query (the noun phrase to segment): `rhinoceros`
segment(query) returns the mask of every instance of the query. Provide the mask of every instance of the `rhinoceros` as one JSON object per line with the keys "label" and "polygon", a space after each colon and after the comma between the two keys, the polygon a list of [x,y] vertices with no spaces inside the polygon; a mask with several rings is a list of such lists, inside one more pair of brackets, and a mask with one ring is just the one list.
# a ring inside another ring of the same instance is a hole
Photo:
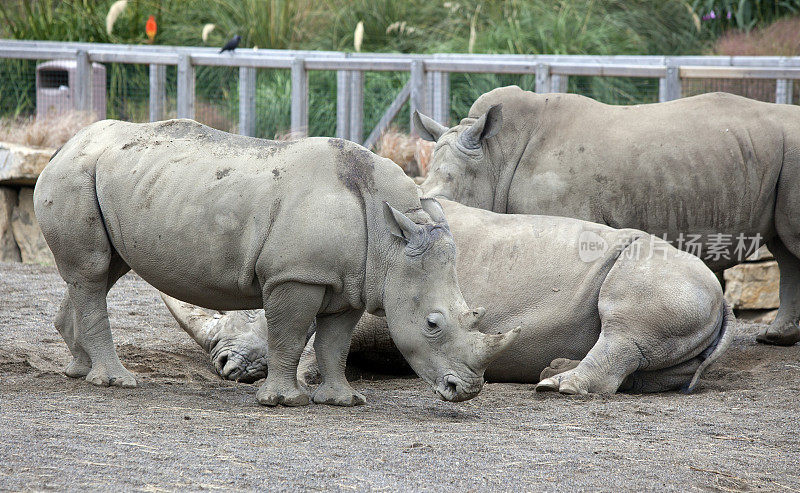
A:
{"label": "rhinoceros", "polygon": [[677,247],[700,255],[715,272],[739,263],[763,238],[776,258],[780,269],[780,309],[774,322],[757,336],[760,342],[789,345],[800,342],[800,196],[795,192],[800,181],[800,109],[794,106],[765,103],[723,93],[706,94],[663,103],[628,106],[607,105],[576,94],[537,94],[512,86],[493,90],[478,98],[461,124],[449,129],[418,113],[414,118],[421,137],[436,142],[428,176],[422,186],[427,194],[502,213],[546,214],[578,218],[621,228],[639,229],[671,241]]}
{"label": "rhinoceros", "polygon": [[455,401],[471,398],[480,391],[487,363],[514,340],[520,329],[490,336],[472,329],[481,310],[469,310],[458,286],[455,268],[456,249],[444,215],[436,200],[419,199],[417,187],[395,164],[345,140],[318,138],[282,143],[228,134],[189,120],[172,120],[148,124],[102,121],[82,129],[56,153],[37,181],[33,208],[68,290],[54,323],[75,357],[65,372],[98,385],[136,386],[136,378],[123,367],[115,351],[106,308],[106,294],[120,276],[132,269],[156,288],[179,299],[221,310],[264,308],[269,325],[269,375],[256,396],[263,405],[306,405],[310,399],[295,377],[309,324],[316,319],[316,349],[324,382],[311,396],[315,403],[358,405],[366,400],[347,383],[344,368],[352,331],[363,311],[385,315],[394,341],[415,371],[445,399]]}
{"label": "rhinoceros", "polygon": [[[678,250],[662,240],[636,230],[622,230],[570,218],[498,214],[441,199],[459,254],[456,267],[466,302],[491,306],[493,311],[479,319],[478,330],[492,334],[500,327],[518,325],[523,329],[516,341],[490,364],[485,373],[487,381],[536,383],[539,390],[557,390],[563,393],[613,393],[620,389],[638,392],[693,389],[702,371],[728,347],[732,333],[726,329],[732,316],[715,275],[697,257]],[[261,314],[236,312],[216,313],[163,297],[183,329],[190,333],[207,351],[211,348],[212,360],[223,378],[251,380],[266,374],[268,324]],[[387,361],[380,370],[390,373],[401,371],[385,319],[364,314],[356,327],[350,353],[381,357]],[[314,333],[301,361],[300,376],[304,379],[315,376]]]}

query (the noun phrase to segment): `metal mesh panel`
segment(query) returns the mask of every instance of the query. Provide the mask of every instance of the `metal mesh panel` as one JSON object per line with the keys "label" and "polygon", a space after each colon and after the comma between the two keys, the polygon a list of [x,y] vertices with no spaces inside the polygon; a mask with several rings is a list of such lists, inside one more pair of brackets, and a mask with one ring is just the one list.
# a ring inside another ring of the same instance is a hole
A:
{"label": "metal mesh panel", "polygon": [[0,118],[12,119],[28,117],[35,115],[36,109],[36,66],[42,60],[26,60],[0,59]]}
{"label": "metal mesh panel", "polygon": [[106,63],[106,109],[106,118],[135,122],[149,122],[149,67],[145,65],[140,65],[116,63]]}
{"label": "metal mesh panel", "polygon": [[[334,136],[336,132],[337,90],[336,72],[332,71],[308,71],[309,79],[309,126],[307,134],[310,136]],[[291,96],[287,93],[287,98]]]}
{"label": "metal mesh panel", "polygon": [[535,75],[531,74],[486,74],[452,73],[450,77],[450,123],[455,124],[468,115],[469,110],[475,100],[483,94],[495,88],[510,85],[516,85],[525,90],[535,91]]}
{"label": "metal mesh panel", "polygon": [[595,77],[573,76],[569,78],[568,92],[583,95],[607,104],[621,105],[642,104],[658,102],[659,94],[659,79],[627,77]]}
{"label": "metal mesh panel", "polygon": [[682,96],[685,97],[712,92],[725,92],[743,96],[761,101],[770,102],[775,102],[776,90],[776,81],[765,79],[682,79]]}
{"label": "metal mesh panel", "polygon": [[195,89],[195,120],[211,127],[228,132],[238,132],[238,67],[231,67],[197,66],[196,70]]}
{"label": "metal mesh panel", "polygon": [[[410,76],[409,72],[366,72],[364,76],[364,114],[363,118],[364,126],[363,135],[365,139],[376,126],[383,115],[408,81]],[[403,131],[408,131],[410,123],[410,109],[409,102],[406,102],[393,121],[392,125]]]}
{"label": "metal mesh panel", "polygon": [[265,69],[257,71],[255,95],[256,119],[256,126],[255,135],[260,138],[273,139],[280,138],[288,134],[290,127],[291,99],[291,75],[289,70]]}

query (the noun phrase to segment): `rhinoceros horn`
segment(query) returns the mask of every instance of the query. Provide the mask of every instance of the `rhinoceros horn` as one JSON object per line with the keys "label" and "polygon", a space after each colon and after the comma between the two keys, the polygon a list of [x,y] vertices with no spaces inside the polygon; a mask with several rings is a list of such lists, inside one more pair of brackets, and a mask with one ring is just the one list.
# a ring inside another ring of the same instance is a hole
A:
{"label": "rhinoceros horn", "polygon": [[498,356],[514,342],[521,331],[521,327],[519,326],[509,331],[499,334],[487,334],[477,331],[469,332],[474,337],[473,346],[473,354],[471,360],[471,368],[485,370],[494,359]]}
{"label": "rhinoceros horn", "polygon": [[446,218],[442,207],[439,203],[435,198],[431,198],[423,197],[420,201],[422,208],[431,218],[435,223],[439,224],[446,223]]}
{"label": "rhinoceros horn", "polygon": [[207,331],[203,330],[204,327],[215,315],[220,316],[220,312],[196,306],[173,298],[163,293],[160,293],[161,297],[169,310],[180,326],[185,331],[202,347],[208,352],[211,348],[209,346],[210,341],[208,337],[204,337]]}
{"label": "rhinoceros horn", "polygon": [[480,149],[482,140],[490,138],[497,134],[501,128],[503,120],[502,115],[502,104],[497,104],[490,107],[488,111],[479,118],[470,126],[463,130],[459,137],[459,141],[462,146],[467,149]]}

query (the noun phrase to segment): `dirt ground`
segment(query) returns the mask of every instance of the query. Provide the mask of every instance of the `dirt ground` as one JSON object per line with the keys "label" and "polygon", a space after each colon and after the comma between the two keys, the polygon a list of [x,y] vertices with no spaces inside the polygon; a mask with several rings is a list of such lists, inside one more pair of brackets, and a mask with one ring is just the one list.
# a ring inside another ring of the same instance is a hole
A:
{"label": "dirt ground", "polygon": [[255,401],[256,386],[221,381],[214,373],[203,352],[175,324],[154,290],[136,276],[126,275],[109,294],[109,306],[116,344],[124,365],[136,372],[144,384],[133,390],[98,388],[58,373],[68,361],[68,350],[51,323],[65,286],[54,268],[17,264],[0,265],[0,490],[164,490],[185,489],[488,490],[747,490],[800,491],[800,346],[781,348],[756,345],[753,335],[759,326],[736,323],[736,339],[725,357],[704,377],[697,393],[576,397],[532,393],[531,385],[489,384],[475,400],[457,404],[439,401],[428,387],[415,378],[355,381],[354,386],[368,397],[368,405],[352,409],[313,405],[303,408],[264,408]]}

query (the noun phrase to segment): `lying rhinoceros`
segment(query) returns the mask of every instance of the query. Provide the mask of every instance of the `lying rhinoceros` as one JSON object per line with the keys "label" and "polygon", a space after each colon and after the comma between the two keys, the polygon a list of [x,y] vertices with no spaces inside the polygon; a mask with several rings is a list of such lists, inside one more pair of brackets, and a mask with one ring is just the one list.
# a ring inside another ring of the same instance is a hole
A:
{"label": "lying rhinoceros", "polygon": [[[612,393],[619,389],[643,392],[693,388],[701,372],[728,347],[731,335],[726,329],[731,316],[715,275],[698,259],[638,230],[621,230],[569,218],[498,214],[441,200],[459,252],[457,269],[464,297],[469,303],[490,305],[494,309],[479,320],[478,329],[491,334],[499,327],[521,325],[522,332],[514,344],[487,367],[486,379],[504,382],[540,382],[536,388],[558,390],[565,393]],[[229,312],[221,315],[165,297],[165,301],[184,329],[209,351],[219,373],[229,379],[254,379],[265,374],[267,322],[256,313]],[[352,352],[392,354],[393,349],[385,319],[367,315],[360,319],[353,337]],[[300,366],[302,376],[314,375],[313,339]],[[398,367],[383,368],[393,374]]]}
{"label": "lying rhinoceros", "polygon": [[344,405],[362,404],[365,399],[348,385],[343,371],[352,332],[363,311],[385,315],[394,341],[416,372],[448,401],[468,399],[480,392],[487,363],[516,337],[518,329],[497,336],[466,330],[475,324],[477,311],[468,309],[456,281],[454,242],[440,206],[432,199],[419,200],[416,186],[395,164],[345,140],[320,138],[281,143],[227,134],[187,119],[147,124],[101,121],[83,129],[57,152],[39,178],[34,195],[35,214],[68,289],[55,323],[75,357],[66,374],[100,385],[136,386],[136,379],[120,363],[113,344],[106,308],[106,294],[119,277],[131,269],[158,289],[180,299],[218,309],[250,309],[263,306],[269,322],[269,375],[257,395],[263,405],[304,405],[310,401],[295,376],[309,325],[316,317],[316,349],[324,382],[313,395],[314,402]]}
{"label": "lying rhinoceros", "polygon": [[780,265],[780,309],[774,322],[757,337],[762,342],[790,345],[800,341],[800,195],[795,192],[800,181],[800,110],[796,106],[765,103],[723,93],[706,94],[663,103],[631,106],[610,106],[576,94],[533,94],[515,86],[496,89],[478,98],[461,124],[449,129],[419,114],[415,125],[422,137],[437,141],[427,179],[422,186],[427,194],[502,213],[544,214],[578,218],[621,228],[639,229],[671,241],[675,247],[700,255],[713,270],[723,270],[743,260],[764,239]]}

